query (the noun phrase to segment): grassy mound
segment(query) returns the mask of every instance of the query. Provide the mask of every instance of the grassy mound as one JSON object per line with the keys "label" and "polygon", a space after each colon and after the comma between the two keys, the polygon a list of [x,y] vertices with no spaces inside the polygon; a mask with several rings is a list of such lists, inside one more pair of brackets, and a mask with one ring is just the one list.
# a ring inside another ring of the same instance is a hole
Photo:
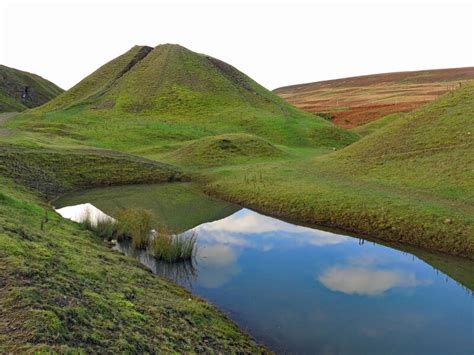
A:
{"label": "grassy mound", "polygon": [[[259,353],[264,351],[216,309],[183,289],[145,270],[138,262],[111,250],[102,241],[72,222],[62,219],[34,196],[9,180],[0,177],[0,352],[78,352],[93,353],[106,351],[116,353]],[[45,223],[45,210],[48,218]]]}
{"label": "grassy mound", "polygon": [[230,168],[223,168],[215,172],[215,180],[207,186],[209,192],[233,201],[271,213],[307,222],[339,227],[387,240],[397,241],[468,258],[474,258],[474,150],[473,145],[474,123],[474,82],[396,120],[352,145],[333,154],[302,161]]}
{"label": "grassy mound", "polygon": [[74,87],[42,107],[17,116],[8,123],[8,128],[17,128],[16,135],[29,134],[28,140],[40,141],[45,134],[66,139],[70,145],[80,143],[84,145],[130,152],[152,151],[165,152],[168,146],[215,135],[242,132],[262,137],[273,143],[292,146],[340,148],[357,140],[357,135],[339,128],[319,117],[298,110],[230,65],[206,55],[195,53],[178,45],[161,45],[154,48],[136,46],[126,53],[106,64]]}
{"label": "grassy mound", "polygon": [[171,161],[184,166],[202,166],[206,167],[228,165],[232,165],[247,162],[266,160],[284,156],[283,152],[272,144],[261,138],[247,134],[226,134],[222,135],[207,137],[192,142],[177,150],[166,157]]}
{"label": "grassy mound", "polygon": [[5,112],[22,111],[28,108],[39,106],[59,95],[64,91],[61,88],[37,75],[0,65],[0,112]]}
{"label": "grassy mound", "polygon": [[28,148],[14,145],[0,144],[0,176],[10,177],[23,186],[27,186],[41,193],[49,198],[71,190],[96,186],[104,186],[143,183],[176,181],[183,179],[183,174],[173,166],[120,153],[96,150],[61,150],[34,148]]}

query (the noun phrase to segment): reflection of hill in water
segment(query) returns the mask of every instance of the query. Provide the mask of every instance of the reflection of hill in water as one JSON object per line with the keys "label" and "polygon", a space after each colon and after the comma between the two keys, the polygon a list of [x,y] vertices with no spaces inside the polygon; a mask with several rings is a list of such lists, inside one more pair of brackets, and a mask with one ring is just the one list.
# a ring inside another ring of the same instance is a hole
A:
{"label": "reflection of hill in water", "polygon": [[90,203],[112,217],[121,208],[142,208],[150,210],[153,216],[153,222],[157,224],[164,224],[173,229],[186,230],[207,222],[218,220],[227,217],[237,211],[242,207],[209,197],[199,190],[191,183],[167,183],[163,184],[116,186],[84,190],[64,195],[53,203],[57,208],[85,203]]}

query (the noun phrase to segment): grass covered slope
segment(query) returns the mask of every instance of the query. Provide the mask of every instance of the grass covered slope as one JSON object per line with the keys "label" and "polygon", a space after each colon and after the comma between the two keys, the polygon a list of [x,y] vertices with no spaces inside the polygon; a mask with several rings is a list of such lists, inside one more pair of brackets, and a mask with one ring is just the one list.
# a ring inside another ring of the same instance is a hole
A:
{"label": "grass covered slope", "polygon": [[20,146],[0,143],[0,176],[12,178],[18,183],[39,192],[48,198],[53,197],[71,190],[96,186],[103,186],[159,182],[168,182],[180,180],[184,177],[183,173],[173,166],[117,152],[94,150],[67,150],[36,148],[28,148]]}
{"label": "grass covered slope", "polygon": [[39,106],[61,94],[63,90],[54,84],[37,75],[0,65],[0,112],[9,112],[22,111],[28,108]]}
{"label": "grass covered slope", "polygon": [[29,192],[1,177],[0,180],[0,352],[78,352],[93,353],[106,351],[115,353],[260,353],[264,351],[216,309],[183,289],[145,270],[138,262],[113,251],[87,231],[81,230],[78,225],[61,218]]}
{"label": "grass covered slope", "polygon": [[459,68],[390,73],[361,76],[283,87],[275,90],[276,93],[296,106],[309,112],[319,113],[323,112],[327,116],[332,118],[332,122],[342,127],[351,128],[373,121],[394,113],[408,112],[434,100],[441,95],[459,87],[461,83],[474,79],[474,67]]}
{"label": "grass covered slope", "polygon": [[121,77],[150,52],[152,48],[144,46],[133,46],[130,50],[99,68],[93,73],[85,78],[79,83],[69,90],[65,92],[54,100],[43,106],[40,111],[51,111],[63,109],[76,105],[87,104],[95,101],[107,92]]}
{"label": "grass covered slope", "polygon": [[242,163],[247,163],[262,160],[269,160],[285,156],[284,152],[269,142],[259,137],[247,134],[235,133],[207,137],[194,141],[175,151],[165,158],[179,165],[187,166],[206,167],[228,165],[232,165]]}
{"label": "grass covered slope", "polygon": [[256,135],[276,144],[313,147],[332,147],[339,148],[358,140],[356,134],[342,130],[323,119],[296,109],[230,65],[209,56],[193,52],[181,46],[167,44],[151,49],[147,47],[134,47],[128,52],[100,68],[70,90],[42,107],[17,116],[8,123],[8,127],[17,129],[17,135],[33,132],[27,139],[42,139],[45,127],[50,131],[59,130],[55,137],[62,136],[68,139],[70,143],[124,151],[152,157],[175,150],[187,142],[210,136],[232,133],[244,133]]}
{"label": "grass covered slope", "polygon": [[256,166],[222,168],[214,172],[214,180],[207,187],[210,193],[271,213],[301,221],[339,227],[387,240],[397,241],[474,259],[474,149],[473,145],[474,123],[474,84],[470,83],[457,91],[447,94],[422,108],[403,116],[354,144],[333,154],[314,158],[301,162],[260,164]]}

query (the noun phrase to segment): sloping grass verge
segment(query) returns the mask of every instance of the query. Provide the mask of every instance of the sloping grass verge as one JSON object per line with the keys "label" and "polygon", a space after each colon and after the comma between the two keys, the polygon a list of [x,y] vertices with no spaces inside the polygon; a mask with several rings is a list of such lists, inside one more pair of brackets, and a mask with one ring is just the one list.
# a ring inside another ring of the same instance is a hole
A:
{"label": "sloping grass verge", "polygon": [[184,178],[184,174],[173,166],[125,154],[110,151],[92,150],[67,150],[36,148],[30,148],[8,144],[0,144],[0,175],[12,178],[21,185],[27,186],[49,198],[71,190],[96,186],[105,186],[144,183],[180,181]]}
{"label": "sloping grass verge", "polygon": [[0,352],[46,351],[95,353],[105,351],[113,353],[260,353],[264,351],[214,307],[193,296],[184,289],[154,275],[135,261],[107,248],[100,239],[83,230],[75,223],[64,220],[51,211],[42,231],[40,226],[47,206],[28,191],[9,180],[0,177],[0,324]]}

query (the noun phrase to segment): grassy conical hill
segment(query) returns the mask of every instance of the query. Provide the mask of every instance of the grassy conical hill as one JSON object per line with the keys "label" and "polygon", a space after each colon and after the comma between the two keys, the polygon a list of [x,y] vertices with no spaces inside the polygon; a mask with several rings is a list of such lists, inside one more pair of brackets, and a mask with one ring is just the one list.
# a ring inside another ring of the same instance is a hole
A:
{"label": "grassy conical hill", "polygon": [[54,84],[43,78],[37,75],[0,65],[0,112],[16,112],[41,105],[59,95],[63,90]]}
{"label": "grassy conical hill", "polygon": [[292,106],[230,65],[209,56],[193,52],[179,45],[166,44],[153,48],[136,46],[126,53],[106,64],[55,100],[16,120],[23,127],[38,125],[41,120],[47,118],[47,125],[61,125],[61,129],[71,130],[83,137],[82,141],[95,146],[131,151],[138,151],[144,148],[157,148],[164,145],[228,133],[247,133],[260,136],[274,143],[297,146],[320,147],[342,147],[357,140],[357,135],[338,128],[320,117],[306,113]]}

